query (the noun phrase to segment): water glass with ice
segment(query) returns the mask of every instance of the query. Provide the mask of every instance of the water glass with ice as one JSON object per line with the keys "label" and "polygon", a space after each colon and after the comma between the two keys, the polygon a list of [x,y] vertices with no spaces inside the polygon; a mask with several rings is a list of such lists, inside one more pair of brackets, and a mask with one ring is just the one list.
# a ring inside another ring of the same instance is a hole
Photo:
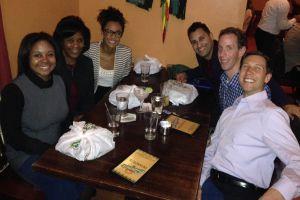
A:
{"label": "water glass with ice", "polygon": [[150,67],[151,64],[146,62],[140,64],[141,70],[141,82],[145,83],[149,81]]}

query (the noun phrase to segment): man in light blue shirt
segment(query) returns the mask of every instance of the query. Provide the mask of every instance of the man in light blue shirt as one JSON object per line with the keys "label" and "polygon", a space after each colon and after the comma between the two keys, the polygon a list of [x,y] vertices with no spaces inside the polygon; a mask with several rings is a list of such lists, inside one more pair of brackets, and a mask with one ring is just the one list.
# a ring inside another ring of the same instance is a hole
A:
{"label": "man in light blue shirt", "polygon": [[[300,147],[295,137],[290,128],[288,115],[279,107],[274,104],[268,99],[267,94],[264,89],[265,84],[271,79],[271,74],[268,65],[268,60],[265,56],[258,52],[252,52],[244,56],[240,70],[239,78],[239,82],[243,90],[243,95],[238,98],[231,107],[224,110],[218,122],[215,132],[212,137],[210,146],[206,149],[205,156],[200,183],[202,187],[202,199],[261,199],[265,200],[286,199],[290,199],[300,196]],[[274,167],[274,160],[277,156],[286,166],[283,170],[280,179],[270,187],[270,183]]]}

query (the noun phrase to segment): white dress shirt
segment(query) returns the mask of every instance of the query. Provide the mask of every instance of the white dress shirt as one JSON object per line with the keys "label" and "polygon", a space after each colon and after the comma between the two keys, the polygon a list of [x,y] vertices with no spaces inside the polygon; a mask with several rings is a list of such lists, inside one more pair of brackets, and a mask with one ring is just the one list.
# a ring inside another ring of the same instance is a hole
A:
{"label": "white dress shirt", "polygon": [[291,28],[292,26],[296,21],[295,17],[294,19],[288,20],[287,16],[289,12],[290,8],[289,2],[286,0],[270,0],[266,2],[264,9],[263,9],[261,18],[258,25],[259,28],[265,31],[275,35],[279,34],[281,30],[285,30]]}
{"label": "white dress shirt", "polygon": [[215,132],[212,136],[211,145],[206,149],[200,184],[202,185],[209,176],[211,168],[213,168],[244,180],[262,188],[268,188],[270,184],[271,179],[274,168],[274,160],[277,156],[286,166],[282,172],[281,178],[271,187],[276,189],[287,199],[291,199],[296,196],[300,196],[300,147],[293,133],[290,128],[288,115],[279,107],[275,105],[269,100],[265,91],[243,98],[242,96],[235,101],[234,105],[224,110],[218,122]]}

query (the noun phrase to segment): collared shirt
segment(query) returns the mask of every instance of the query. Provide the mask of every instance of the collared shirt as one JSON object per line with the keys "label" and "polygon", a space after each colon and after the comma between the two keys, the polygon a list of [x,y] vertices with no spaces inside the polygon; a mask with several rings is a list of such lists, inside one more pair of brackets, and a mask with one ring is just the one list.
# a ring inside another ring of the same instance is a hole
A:
{"label": "collared shirt", "polygon": [[287,166],[283,169],[281,177],[272,187],[276,189],[287,199],[291,199],[300,194],[300,147],[295,137],[290,128],[288,115],[280,108],[275,105],[268,99],[265,91],[243,98],[242,96],[235,101],[234,105],[226,109],[222,114],[211,140],[211,145],[206,149],[204,162],[201,177],[201,186],[209,176],[209,171],[213,168],[249,182],[259,187],[268,188],[270,183],[274,167],[274,159],[277,157]]}
{"label": "collared shirt", "polygon": [[[239,73],[237,73],[229,80],[225,72],[223,72],[220,78],[221,81],[219,89],[219,94],[220,106],[221,112],[230,106],[232,106],[234,102],[238,97],[242,95],[243,91],[243,90],[239,83]],[[268,85],[266,85],[264,89],[266,90],[268,95],[269,99],[271,99],[271,91]]]}
{"label": "collared shirt", "polygon": [[289,2],[286,0],[270,0],[268,1],[267,1],[263,10],[261,19],[258,25],[258,27],[265,31],[275,35],[279,34],[281,30],[285,30],[290,28],[296,21],[295,17],[294,19],[288,20],[287,16],[289,12],[290,8]]}

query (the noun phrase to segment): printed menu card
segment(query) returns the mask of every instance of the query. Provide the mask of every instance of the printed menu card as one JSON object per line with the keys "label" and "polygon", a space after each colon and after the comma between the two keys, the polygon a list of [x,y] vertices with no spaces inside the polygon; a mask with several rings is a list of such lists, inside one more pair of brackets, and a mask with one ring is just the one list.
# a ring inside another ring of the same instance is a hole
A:
{"label": "printed menu card", "polygon": [[139,149],[138,149],[135,151],[121,163],[112,170],[115,173],[119,175],[133,183],[136,183],[153,165],[160,159],[156,157]]}
{"label": "printed menu card", "polygon": [[171,123],[172,127],[173,128],[188,134],[191,135],[195,132],[200,125],[200,124],[184,119],[174,115],[170,115],[167,119],[167,121],[169,121]]}

